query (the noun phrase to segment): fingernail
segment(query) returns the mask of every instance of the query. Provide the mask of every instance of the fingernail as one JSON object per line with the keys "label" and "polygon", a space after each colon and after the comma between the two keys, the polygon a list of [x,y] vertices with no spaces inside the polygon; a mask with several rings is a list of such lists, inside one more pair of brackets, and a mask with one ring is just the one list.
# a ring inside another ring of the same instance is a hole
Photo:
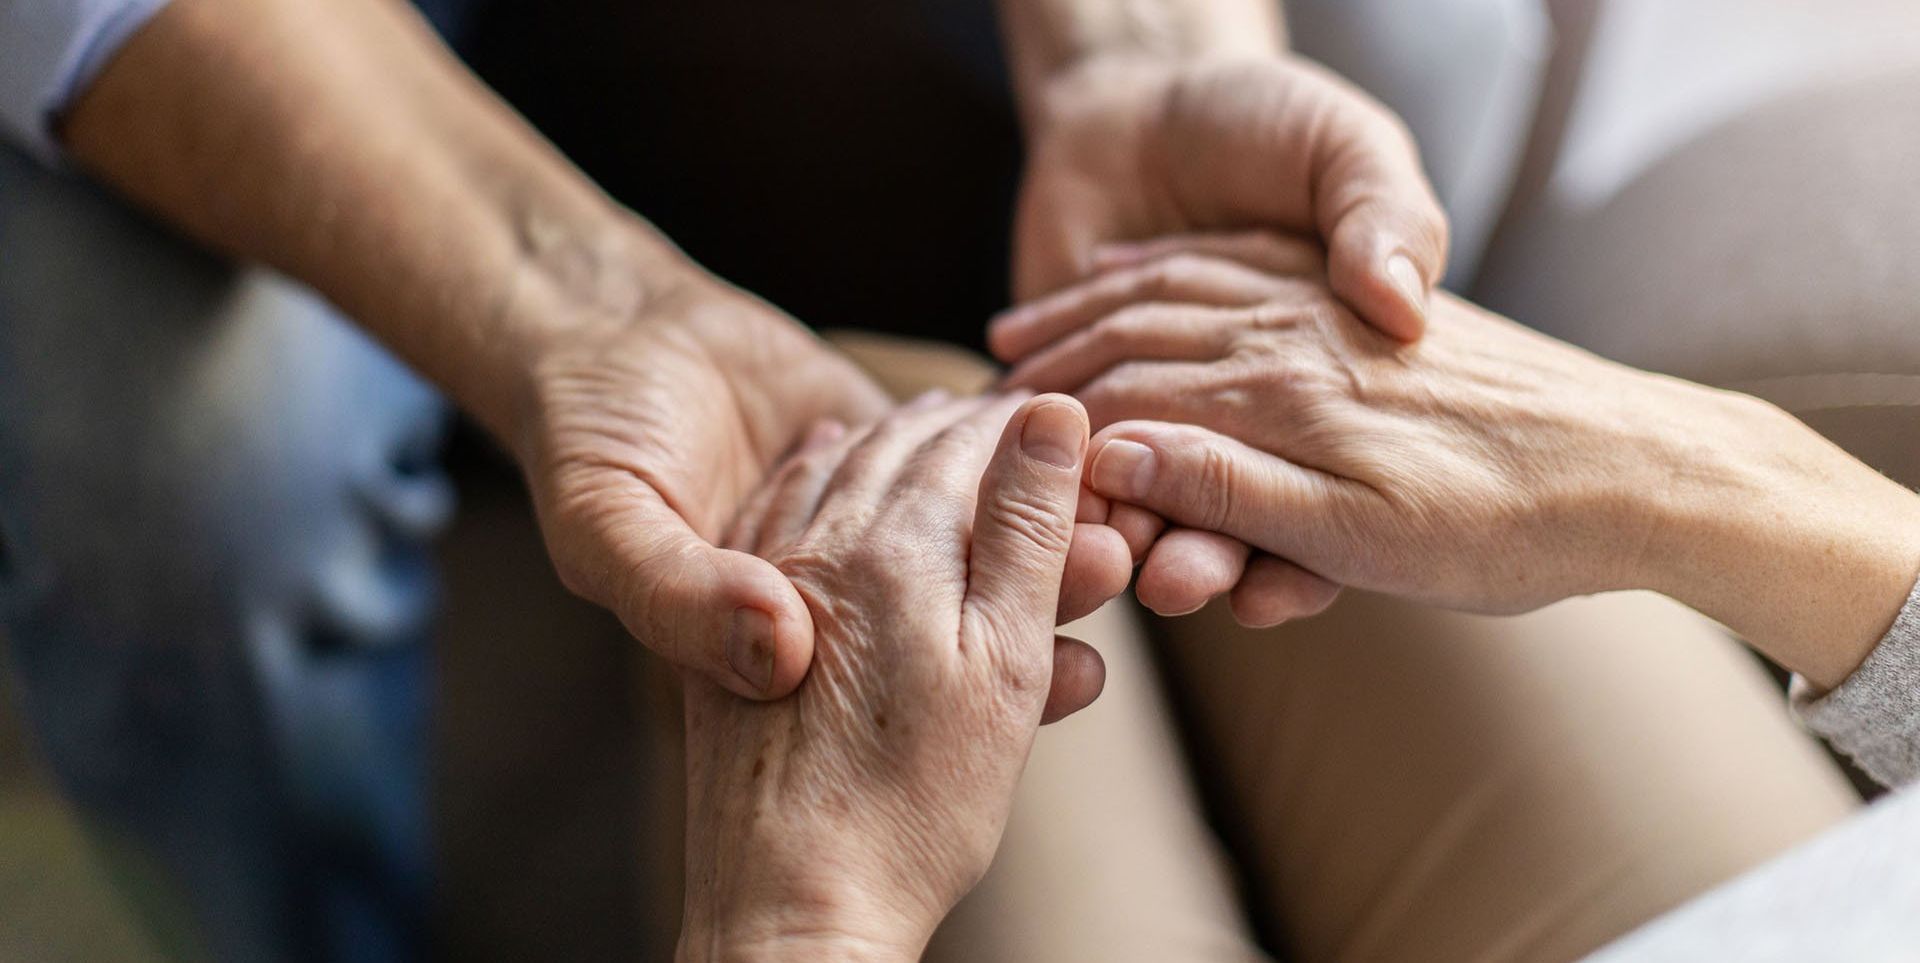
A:
{"label": "fingernail", "polygon": [[1386,264],[1386,275],[1405,300],[1412,306],[1424,312],[1428,302],[1426,285],[1419,271],[1410,258],[1403,254],[1395,254],[1389,258]]}
{"label": "fingernail", "polygon": [[742,607],[735,610],[732,616],[727,643],[727,656],[730,666],[755,692],[764,693],[770,687],[773,671],[773,645],[772,620],[766,612],[752,607]]}
{"label": "fingernail", "polygon": [[1098,491],[1109,496],[1129,500],[1142,498],[1150,492],[1157,468],[1157,457],[1153,450],[1136,442],[1116,439],[1107,442],[1095,456],[1091,474],[1092,485]]}
{"label": "fingernail", "polygon": [[1080,421],[1075,411],[1065,403],[1043,404],[1030,412],[1022,429],[1021,440],[1022,450],[1031,458],[1062,468],[1070,469],[1078,466],[1081,457],[1082,441]]}

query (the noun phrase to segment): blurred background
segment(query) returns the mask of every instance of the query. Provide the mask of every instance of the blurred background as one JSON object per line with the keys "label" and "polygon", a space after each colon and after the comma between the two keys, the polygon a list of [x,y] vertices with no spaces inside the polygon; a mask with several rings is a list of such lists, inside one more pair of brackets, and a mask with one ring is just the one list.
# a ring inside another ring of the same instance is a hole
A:
{"label": "blurred background", "polygon": [[[1458,231],[1451,284],[1504,311],[1633,363],[1641,345],[1607,337],[1607,316],[1633,317],[1733,268],[1763,279],[1794,272],[1829,278],[1828,296],[1865,271],[1880,299],[1920,295],[1894,268],[1825,252],[1823,193],[1868,183],[1912,191],[1914,121],[1920,117],[1920,4],[1904,0],[1436,0],[1416,19],[1389,0],[1295,0],[1290,7],[1296,46],[1351,76],[1409,117]],[[423,3],[466,59],[592,176],[717,272],[822,328],[857,327],[980,344],[982,320],[1006,302],[1006,239],[1020,146],[988,0],[707,0],[703,3],[495,0],[473,4]],[[679,800],[650,797],[648,772],[677,768],[670,726],[646,724],[674,718],[671,685],[609,617],[567,596],[552,577],[514,472],[474,430],[458,428],[448,453],[461,511],[438,550],[445,602],[435,633],[432,769],[435,951],[457,960],[667,958],[678,918],[676,845],[634,828],[674,821]],[[0,960],[139,960],[192,952],[193,938],[163,892],[107,839],[91,838],[50,783],[10,681],[0,688]],[[1770,230],[1799,246],[1771,253],[1735,251],[1726,240],[1755,234],[1753,196],[1767,196]],[[1691,212],[1655,249],[1621,241],[1676,204]],[[1745,155],[1790,142],[1798,159],[1731,184]],[[1698,310],[1737,319],[1749,299],[1779,303],[1780,291],[1760,284]],[[1679,360],[1680,373],[1712,382],[1721,361],[1705,350]],[[1910,460],[1877,466],[1900,478],[1920,477],[1920,448],[1880,445]],[[1808,420],[1843,442],[1856,428],[1843,410]],[[1864,109],[1882,122],[1825,129]]]}

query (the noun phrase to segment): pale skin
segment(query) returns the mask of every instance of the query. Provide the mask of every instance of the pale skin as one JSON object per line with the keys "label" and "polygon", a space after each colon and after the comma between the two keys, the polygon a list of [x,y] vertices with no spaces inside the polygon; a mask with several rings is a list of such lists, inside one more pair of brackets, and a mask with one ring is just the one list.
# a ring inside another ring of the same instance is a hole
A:
{"label": "pale skin", "polygon": [[[638,216],[610,200],[459,65],[408,6],[390,0],[176,0],[131,39],[60,121],[59,132],[74,161],[147,210],[216,250],[268,264],[312,286],[435,383],[501,440],[526,473],[556,570],[569,588],[615,612],[640,640],[673,662],[752,699],[793,692],[811,664],[814,628],[797,590],[766,561],[716,544],[745,499],[820,418],[865,425],[890,407],[880,390],[792,318],[704,271]],[[1338,81],[1285,55],[1273,3],[1251,0],[1005,0],[1004,18],[1030,145],[1014,249],[1021,293],[1032,296],[1084,277],[1098,243],[1219,227],[1260,226],[1326,234],[1337,287],[1374,323],[1404,339],[1418,336],[1428,291],[1445,263],[1445,224],[1404,132],[1385,110]],[[1096,517],[1077,530],[1059,616],[1073,618],[1125,585],[1128,545]]]}
{"label": "pale skin", "polygon": [[[822,610],[820,681],[784,704],[755,705],[695,690],[688,708],[692,821],[684,959],[911,959],[991,858],[1035,724],[1076,706],[1054,705],[1042,679],[954,657],[976,649],[964,612],[991,572],[1032,570],[1023,616],[985,620],[988,638],[1019,638],[1032,672],[1094,669],[1071,640],[1052,640],[1046,611],[1076,495],[1055,487],[1078,475],[1101,499],[1262,550],[1275,562],[1272,592],[1232,594],[1235,615],[1255,626],[1312,613],[1345,584],[1464,610],[1524,612],[1573,595],[1624,589],[1662,591],[1724,622],[1766,654],[1824,688],[1844,681],[1886,631],[1920,571],[1920,497],[1864,466],[1779,409],[1758,400],[1610,363],[1442,293],[1432,301],[1427,337],[1409,346],[1360,321],[1326,286],[1316,245],[1263,235],[1175,238],[1102,255],[1105,272],[1026,314],[1035,346],[1008,381],[1073,390],[1087,411],[1058,394],[1026,403],[1005,431],[976,501],[906,477],[972,479],[983,441],[1015,401],[923,399],[864,435],[829,426],[817,432],[736,524],[732,543],[777,561]],[[1083,416],[1104,424],[1081,455],[1028,459],[1029,487],[1002,483],[1041,406],[1062,417],[1061,437],[1078,440]],[[1151,531],[1143,579],[1193,580],[1186,556],[1163,554]],[[1021,533],[1022,559],[980,563],[994,523]]]}
{"label": "pale skin", "polygon": [[1066,397],[927,400],[901,408],[868,431],[819,433],[774,487],[736,526],[733,543],[756,550],[791,577],[816,615],[816,663],[806,685],[787,700],[751,704],[697,678],[688,684],[688,899],[679,955],[682,960],[765,959],[916,960],[937,924],[985,871],[1001,836],[1014,787],[1048,704],[1054,674],[1099,663],[1055,654],[1061,650],[1092,656],[1084,643],[1054,637],[1054,612],[1078,500],[1088,427],[1081,406]]}
{"label": "pale skin", "polygon": [[[441,388],[503,443],[525,472],[556,569],[569,588],[615,612],[640,641],[686,670],[695,692],[774,700],[795,693],[822,651],[835,651],[839,625],[819,626],[821,587],[725,538],[773,471],[824,420],[855,438],[893,407],[873,384],[794,319],[705,271],[641,218],[608,198],[468,73],[407,6],[390,0],[175,0],[125,46],[59,122],[59,135],[76,163],[144,209],[215,250],[269,265],[313,287]],[[1014,247],[1020,296],[1035,297],[1087,278],[1101,244],[1216,228],[1263,227],[1312,233],[1326,241],[1334,287],[1371,323],[1400,341],[1419,337],[1445,260],[1446,226],[1404,130],[1384,109],[1327,73],[1286,55],[1273,4],[1262,0],[1006,0],[1004,20],[1030,145]],[[1131,550],[1115,528],[1092,516],[1075,526],[1046,610],[1047,621],[1080,615],[1125,586]],[[720,889],[690,886],[690,930],[719,913],[776,914],[792,932],[839,932],[843,895],[757,887],[720,906]],[[1099,691],[1098,656],[1046,634],[1051,690],[1020,686],[1020,727],[1082,706]],[[789,835],[794,853],[823,860],[847,838],[798,824]],[[962,892],[992,831],[969,835],[966,858],[933,893]],[[1247,555],[1241,544],[1191,532],[1196,560]],[[709,870],[730,879],[742,853],[719,853]],[[866,938],[895,950],[925,937],[889,933]],[[695,780],[747,765],[726,752]],[[992,760],[994,774],[1018,771],[1012,750]],[[863,846],[911,843],[876,832]]]}
{"label": "pale skin", "polygon": [[[1663,592],[1724,623],[1768,656],[1825,689],[1843,682],[1885,634],[1920,572],[1920,497],[1857,461],[1787,414],[1759,400],[1616,365],[1446,295],[1436,297],[1423,341],[1405,346],[1358,321],[1313,274],[1287,276],[1280,262],[1311,259],[1310,247],[1274,239],[1230,238],[1172,242],[1110,258],[1112,273],[1027,315],[1033,335],[1009,382],[1078,394],[1098,426],[1088,483],[1099,495],[1266,550],[1295,595],[1230,593],[1234,612],[1247,625],[1268,625],[1322,608],[1343,585],[1483,612],[1522,612],[1574,595],[1633,588]],[[1145,294],[1125,276],[1179,258],[1175,279]],[[1178,581],[1180,573],[1155,548],[1142,576]]]}

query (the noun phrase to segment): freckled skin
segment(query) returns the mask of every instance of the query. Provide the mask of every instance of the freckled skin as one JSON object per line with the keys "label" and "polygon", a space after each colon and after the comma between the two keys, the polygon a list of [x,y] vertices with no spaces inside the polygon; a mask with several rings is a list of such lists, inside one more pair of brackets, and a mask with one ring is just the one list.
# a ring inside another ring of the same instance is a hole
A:
{"label": "freckled skin", "polygon": [[[1008,445],[1033,403],[1012,397],[909,407],[807,459],[830,478],[817,499],[764,498],[768,514],[736,524],[734,544],[751,545],[788,577],[812,614],[816,643],[812,668],[800,688],[784,700],[754,704],[692,679],[688,681],[689,869],[688,933],[746,926],[719,916],[771,890],[781,896],[763,903],[832,905],[903,930],[902,955],[912,955],[937,922],[986,869],[1004,824],[1011,794],[1049,699],[1055,644],[1052,627],[1080,492],[1079,472],[1048,468],[1056,496],[1046,505],[1000,494],[1007,473]],[[1022,577],[992,553],[1012,542],[1052,561],[1046,573]],[[1007,572],[1002,584],[1019,586],[1022,608],[981,585],[981,569]],[[1084,447],[1084,418],[1078,406],[1058,398],[1080,420],[1075,452]],[[781,484],[809,485],[799,471]]]}

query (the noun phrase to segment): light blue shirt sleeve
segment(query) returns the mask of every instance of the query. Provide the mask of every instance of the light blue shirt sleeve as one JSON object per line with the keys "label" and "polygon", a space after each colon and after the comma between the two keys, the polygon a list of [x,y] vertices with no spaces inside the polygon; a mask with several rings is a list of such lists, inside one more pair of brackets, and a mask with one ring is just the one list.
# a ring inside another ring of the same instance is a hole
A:
{"label": "light blue shirt sleeve", "polygon": [[170,0],[0,0],[0,133],[50,163],[61,155],[53,134],[54,122],[125,42]]}

